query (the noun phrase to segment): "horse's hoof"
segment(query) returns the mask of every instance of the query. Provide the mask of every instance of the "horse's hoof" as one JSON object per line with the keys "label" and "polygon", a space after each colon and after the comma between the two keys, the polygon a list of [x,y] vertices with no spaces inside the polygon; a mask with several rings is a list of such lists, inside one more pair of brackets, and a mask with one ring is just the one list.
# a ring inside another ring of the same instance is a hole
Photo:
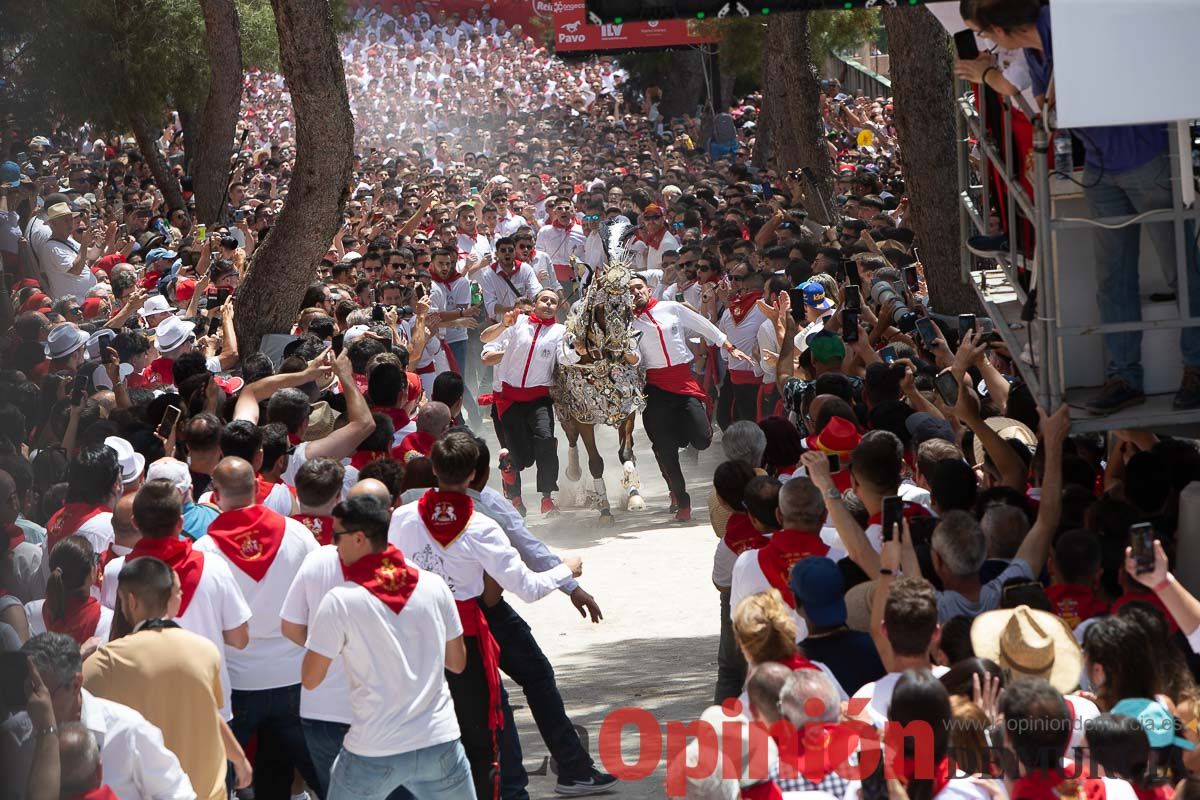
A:
{"label": "horse's hoof", "polygon": [[646,505],[644,500],[640,494],[633,494],[628,497],[627,508],[630,511],[642,511],[646,509]]}
{"label": "horse's hoof", "polygon": [[614,515],[608,510],[604,508],[601,512],[598,522],[603,527],[610,527],[614,525],[616,520]]}

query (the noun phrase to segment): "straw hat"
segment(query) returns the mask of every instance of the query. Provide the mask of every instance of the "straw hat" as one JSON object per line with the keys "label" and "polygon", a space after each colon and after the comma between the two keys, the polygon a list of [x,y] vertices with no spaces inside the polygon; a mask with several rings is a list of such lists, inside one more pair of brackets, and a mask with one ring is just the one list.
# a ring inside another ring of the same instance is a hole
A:
{"label": "straw hat", "polygon": [[323,438],[333,432],[337,420],[341,414],[331,407],[328,402],[322,400],[312,404],[309,417],[309,423],[303,438],[305,442],[310,442]]}
{"label": "straw hat", "polygon": [[[1038,441],[1036,435],[1026,424],[1011,418],[999,416],[987,418],[984,422],[1003,439],[1017,439],[1029,447],[1031,451],[1035,449]],[[974,464],[982,464],[984,460],[984,449],[979,438],[975,436],[973,448]]]}
{"label": "straw hat", "polygon": [[1083,664],[1083,654],[1070,628],[1056,615],[1021,605],[1014,609],[1004,609],[987,612],[976,618],[971,629],[971,642],[976,656],[993,660],[1003,668],[1020,677],[1036,677],[1045,679],[1058,691],[1068,694],[1078,686]]}

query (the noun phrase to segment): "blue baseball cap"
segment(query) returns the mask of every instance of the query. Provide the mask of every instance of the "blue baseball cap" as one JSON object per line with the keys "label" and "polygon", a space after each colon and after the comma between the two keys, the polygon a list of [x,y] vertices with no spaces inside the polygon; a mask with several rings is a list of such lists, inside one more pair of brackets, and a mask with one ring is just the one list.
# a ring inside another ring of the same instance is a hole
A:
{"label": "blue baseball cap", "polygon": [[1122,700],[1111,709],[1111,713],[1124,715],[1136,719],[1145,731],[1152,748],[1161,748],[1174,745],[1186,750],[1195,749],[1195,744],[1176,734],[1176,718],[1162,705],[1151,698],[1127,698]]}
{"label": "blue baseball cap", "polygon": [[174,260],[177,256],[177,252],[165,248],[159,247],[151,250],[147,253],[144,261],[148,265],[160,260]]}
{"label": "blue baseball cap", "polygon": [[833,307],[833,303],[826,295],[825,289],[820,283],[813,281],[803,283],[799,288],[804,292],[804,302],[806,306],[819,310],[827,310]]}
{"label": "blue baseball cap", "polygon": [[20,184],[21,176],[21,171],[19,165],[15,162],[11,161],[7,161],[0,165],[0,186],[7,188],[15,188]]}
{"label": "blue baseball cap", "polygon": [[845,624],[848,614],[844,598],[845,588],[841,573],[836,563],[828,558],[811,556],[801,560],[793,566],[789,582],[789,586],[795,597],[798,610],[802,609],[804,614],[813,625],[819,627],[829,627]]}

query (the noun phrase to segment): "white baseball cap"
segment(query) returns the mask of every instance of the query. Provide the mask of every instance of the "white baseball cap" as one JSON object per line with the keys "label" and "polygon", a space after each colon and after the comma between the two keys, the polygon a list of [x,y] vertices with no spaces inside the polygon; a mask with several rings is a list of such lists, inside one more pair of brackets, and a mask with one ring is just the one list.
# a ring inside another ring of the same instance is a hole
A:
{"label": "white baseball cap", "polygon": [[192,488],[192,478],[187,464],[172,457],[165,457],[157,460],[150,465],[147,471],[147,480],[165,479],[169,481],[175,485],[178,490],[185,491]]}

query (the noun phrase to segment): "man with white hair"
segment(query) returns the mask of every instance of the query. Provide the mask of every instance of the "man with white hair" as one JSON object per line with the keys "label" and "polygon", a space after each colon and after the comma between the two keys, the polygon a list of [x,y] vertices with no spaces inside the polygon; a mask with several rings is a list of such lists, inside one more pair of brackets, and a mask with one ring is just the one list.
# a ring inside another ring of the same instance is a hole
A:
{"label": "man with white hair", "polygon": [[[87,267],[87,252],[92,243],[93,235],[73,208],[65,202],[49,205],[45,212],[45,222],[49,229],[50,237],[34,245],[33,254],[38,267],[44,277],[48,295],[55,298],[70,294],[79,297],[85,296],[88,290],[97,283],[97,278]],[[79,239],[74,238],[74,234],[79,234]]]}
{"label": "man with white hair", "polygon": [[194,541],[206,535],[209,526],[219,513],[219,509],[213,505],[196,503],[193,498],[191,473],[186,463],[171,457],[164,457],[152,463],[147,471],[146,480],[164,479],[171,482],[179,490],[183,505],[183,533]]}

